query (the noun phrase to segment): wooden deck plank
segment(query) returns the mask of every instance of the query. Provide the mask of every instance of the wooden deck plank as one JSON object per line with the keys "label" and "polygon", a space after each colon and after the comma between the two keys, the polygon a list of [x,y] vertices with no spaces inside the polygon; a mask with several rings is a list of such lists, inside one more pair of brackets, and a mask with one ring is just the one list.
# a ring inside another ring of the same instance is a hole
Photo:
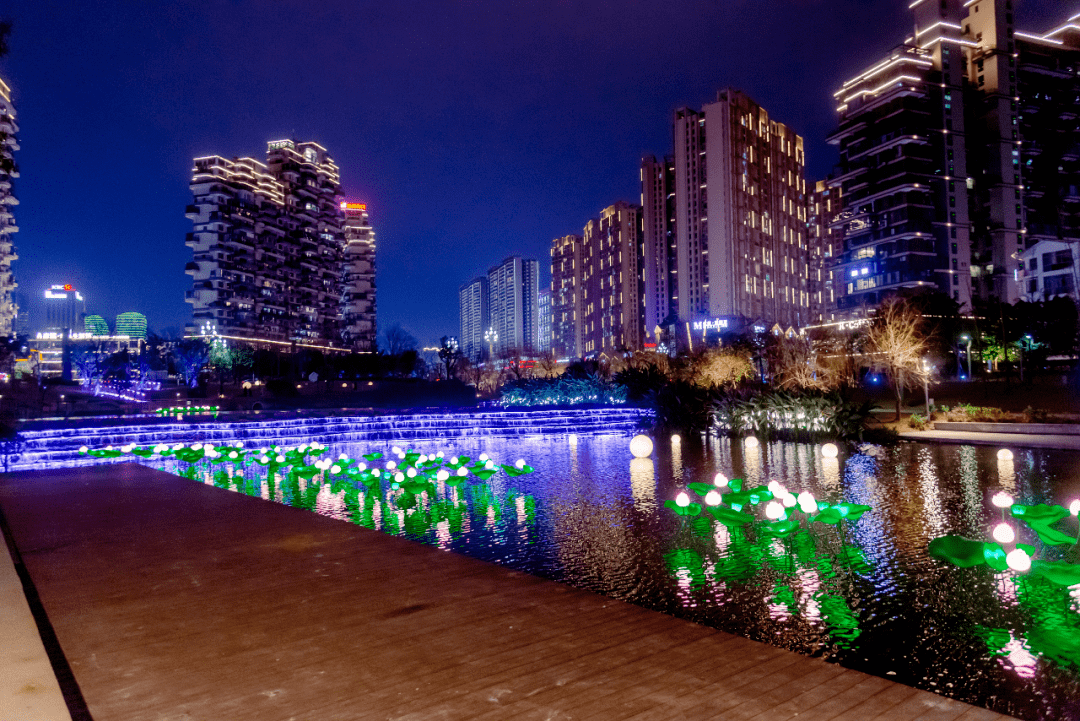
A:
{"label": "wooden deck plank", "polygon": [[887,681],[505,568],[305,512],[195,483],[133,465],[0,476],[0,503],[95,721],[201,718],[265,721],[290,718],[485,721],[492,719],[748,719],[850,719],[858,708],[901,720],[936,711],[981,721],[979,710],[954,702],[932,705],[907,703],[912,694],[940,698]]}

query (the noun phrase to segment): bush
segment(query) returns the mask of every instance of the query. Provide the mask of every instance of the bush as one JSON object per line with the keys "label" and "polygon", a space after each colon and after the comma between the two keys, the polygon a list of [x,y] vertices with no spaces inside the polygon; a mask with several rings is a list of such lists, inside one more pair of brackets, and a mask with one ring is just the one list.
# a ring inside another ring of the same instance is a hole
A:
{"label": "bush", "polygon": [[618,383],[614,383],[595,376],[569,377],[563,376],[555,378],[536,378],[511,381],[502,386],[499,403],[504,406],[562,406],[585,405],[620,405],[625,403],[627,398],[627,387]]}
{"label": "bush", "polygon": [[1025,422],[1032,423],[1045,423],[1048,419],[1048,412],[1041,409],[1036,409],[1030,405],[1023,410]]}
{"label": "bush", "polygon": [[908,418],[908,425],[913,430],[919,431],[926,430],[929,425],[928,420],[920,414],[914,413]]}
{"label": "bush", "polygon": [[989,407],[980,407],[967,404],[959,404],[946,414],[947,420],[958,422],[995,422],[1000,421],[1003,415],[1003,411],[999,408]]}
{"label": "bush", "polygon": [[716,394],[712,407],[713,421],[718,428],[733,433],[748,431],[764,437],[776,436],[794,440],[805,440],[829,438],[850,439],[861,439],[866,421],[873,406],[870,402],[857,402],[846,400],[837,393],[769,391],[762,392],[728,391]]}

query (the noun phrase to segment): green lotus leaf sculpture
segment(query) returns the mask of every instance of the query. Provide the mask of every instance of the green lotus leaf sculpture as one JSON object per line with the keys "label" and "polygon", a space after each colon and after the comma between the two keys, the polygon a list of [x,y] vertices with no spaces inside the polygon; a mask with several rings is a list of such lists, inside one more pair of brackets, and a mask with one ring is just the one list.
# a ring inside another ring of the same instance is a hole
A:
{"label": "green lotus leaf sculpture", "polygon": [[1080,564],[1071,564],[1060,561],[1049,562],[1035,558],[1032,562],[1031,574],[1040,576],[1052,583],[1059,586],[1071,586],[1080,583]]}
{"label": "green lotus leaf sculpture", "polygon": [[674,511],[680,516],[691,517],[699,515],[702,509],[702,505],[693,501],[686,506],[679,506],[672,498],[664,501],[664,506]]}
{"label": "green lotus leaf sculpture", "polygon": [[998,571],[1005,571],[1008,567],[1005,559],[1006,553],[999,543],[977,541],[957,535],[948,535],[933,539],[928,546],[928,551],[930,556],[963,568],[973,567],[985,564]]}
{"label": "green lotus leaf sculpture", "polygon": [[740,527],[748,523],[754,523],[757,519],[752,515],[724,506],[716,506],[714,507],[707,507],[706,511],[722,524],[728,527]]}
{"label": "green lotus leaf sculpture", "polygon": [[759,532],[763,538],[786,538],[799,528],[799,523],[791,520],[780,520],[773,522],[762,522],[759,527]]}
{"label": "green lotus leaf sculpture", "polygon": [[686,487],[695,492],[698,496],[705,497],[709,492],[718,490],[716,486],[712,484],[696,482],[690,483]]}

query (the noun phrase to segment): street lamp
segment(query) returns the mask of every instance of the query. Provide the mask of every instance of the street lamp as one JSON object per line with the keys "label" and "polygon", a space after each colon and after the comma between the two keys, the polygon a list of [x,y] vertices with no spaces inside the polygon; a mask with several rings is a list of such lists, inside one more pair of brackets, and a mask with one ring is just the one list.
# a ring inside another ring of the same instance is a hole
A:
{"label": "street lamp", "polygon": [[924,380],[924,392],[926,412],[926,417],[929,421],[930,415],[930,402],[928,392],[928,381],[930,373],[932,369],[927,360],[922,359],[924,374],[923,376]]}
{"label": "street lamp", "polygon": [[960,336],[960,340],[966,342],[967,372],[967,377],[970,381],[972,377],[971,364],[971,346],[972,340],[971,336],[965,333]]}
{"label": "street lamp", "polygon": [[489,328],[485,333],[485,339],[489,345],[489,360],[493,360],[494,356],[493,345],[498,342],[498,332],[493,328]]}
{"label": "street lamp", "polygon": [[1025,350],[1029,351],[1035,347],[1034,338],[1029,334],[1025,334],[1017,344],[1020,351],[1020,382],[1024,383],[1024,352]]}

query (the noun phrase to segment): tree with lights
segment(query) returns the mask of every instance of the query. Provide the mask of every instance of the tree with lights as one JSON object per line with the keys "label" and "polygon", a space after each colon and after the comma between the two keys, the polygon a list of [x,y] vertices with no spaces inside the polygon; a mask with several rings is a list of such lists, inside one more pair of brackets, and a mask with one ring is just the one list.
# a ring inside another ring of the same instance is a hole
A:
{"label": "tree with lights", "polygon": [[886,376],[894,392],[896,415],[895,420],[899,420],[904,391],[922,385],[930,373],[924,359],[929,349],[929,341],[924,326],[923,315],[907,300],[894,297],[885,300],[878,306],[873,321],[866,332],[865,347],[869,362]]}

